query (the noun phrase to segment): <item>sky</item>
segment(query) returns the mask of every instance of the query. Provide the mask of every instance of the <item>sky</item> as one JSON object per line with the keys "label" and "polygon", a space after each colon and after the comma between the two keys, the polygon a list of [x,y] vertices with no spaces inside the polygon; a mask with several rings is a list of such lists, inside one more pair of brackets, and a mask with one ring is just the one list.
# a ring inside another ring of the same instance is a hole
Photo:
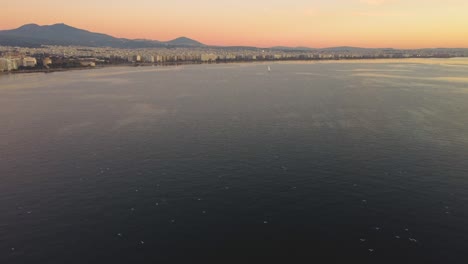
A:
{"label": "sky", "polygon": [[0,0],[0,5],[3,11],[0,20],[0,30],[16,28],[24,24],[33,23],[44,25],[62,23],[95,32],[105,33],[117,37],[163,40],[168,40],[183,36],[189,37],[210,45],[246,45],[262,47],[283,46],[331,47],[336,46],[383,47],[405,48],[468,47],[468,0],[167,0],[163,1],[157,0],[26,0],[17,1]]}

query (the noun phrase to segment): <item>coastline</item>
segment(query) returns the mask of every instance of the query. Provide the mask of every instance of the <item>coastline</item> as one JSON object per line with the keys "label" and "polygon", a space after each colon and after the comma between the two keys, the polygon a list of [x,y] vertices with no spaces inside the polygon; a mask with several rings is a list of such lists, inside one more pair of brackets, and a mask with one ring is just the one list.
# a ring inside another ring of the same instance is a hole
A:
{"label": "coastline", "polygon": [[407,58],[363,58],[341,59],[326,59],[304,60],[259,60],[255,61],[251,60],[227,61],[205,62],[195,62],[191,61],[174,63],[176,62],[166,63],[151,63],[129,64],[113,64],[107,65],[103,64],[92,67],[57,68],[41,69],[20,70],[0,72],[0,75],[9,75],[35,73],[46,73],[44,74],[59,72],[63,72],[83,70],[95,70],[116,67],[166,67],[171,66],[194,65],[212,65],[223,64],[260,63],[264,64],[271,63],[347,63],[368,61],[369,62],[398,61],[423,60],[436,59],[445,60],[450,59],[465,58],[467,57],[451,57],[447,58],[425,57],[411,57]]}

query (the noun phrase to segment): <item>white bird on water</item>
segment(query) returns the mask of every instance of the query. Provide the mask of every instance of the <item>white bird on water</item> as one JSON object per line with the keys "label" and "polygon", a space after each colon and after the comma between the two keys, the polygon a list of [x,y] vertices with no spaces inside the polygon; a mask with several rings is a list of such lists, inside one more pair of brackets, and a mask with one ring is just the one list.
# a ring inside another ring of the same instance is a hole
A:
{"label": "white bird on water", "polygon": [[269,66],[267,68],[269,73],[270,71],[271,73],[271,67]]}

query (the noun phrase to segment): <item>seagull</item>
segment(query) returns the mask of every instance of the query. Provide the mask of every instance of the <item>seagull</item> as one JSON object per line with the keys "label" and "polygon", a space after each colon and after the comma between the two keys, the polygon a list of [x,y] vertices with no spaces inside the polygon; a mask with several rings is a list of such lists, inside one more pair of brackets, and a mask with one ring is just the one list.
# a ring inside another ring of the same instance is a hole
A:
{"label": "seagull", "polygon": [[367,200],[362,200],[363,203],[367,203]]}
{"label": "seagull", "polygon": [[206,214],[206,211],[202,211],[203,214]]}
{"label": "seagull", "polygon": [[120,237],[122,237],[122,233],[120,233],[116,234]]}
{"label": "seagull", "polygon": [[369,252],[374,252],[374,249],[368,249]]}
{"label": "seagull", "polygon": [[374,229],[378,231],[382,228],[379,227],[375,227]]}
{"label": "seagull", "polygon": [[416,243],[419,242],[417,240],[413,238],[409,238],[409,241]]}
{"label": "seagull", "polygon": [[140,244],[144,245],[142,244],[146,243],[144,241],[140,241]]}
{"label": "seagull", "polygon": [[268,224],[268,221],[265,221],[262,223],[267,224]]}
{"label": "seagull", "polygon": [[11,248],[11,251],[15,251],[15,248]]}
{"label": "seagull", "polygon": [[361,242],[366,242],[366,239],[360,239]]}
{"label": "seagull", "polygon": [[395,236],[396,239],[400,239],[400,236]]}

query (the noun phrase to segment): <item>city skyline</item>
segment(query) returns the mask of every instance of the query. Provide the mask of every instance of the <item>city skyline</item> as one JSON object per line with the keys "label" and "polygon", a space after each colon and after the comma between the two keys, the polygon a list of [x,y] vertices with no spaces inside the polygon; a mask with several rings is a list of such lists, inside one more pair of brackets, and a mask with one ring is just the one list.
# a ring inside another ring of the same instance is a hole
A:
{"label": "city skyline", "polygon": [[94,32],[100,32],[117,37],[135,39],[169,40],[182,36],[190,37],[208,45],[233,46],[239,45],[244,46],[270,47],[275,46],[302,46],[316,48],[339,46],[353,46],[375,48],[432,48],[436,47],[459,48],[468,47],[468,41],[465,37],[468,33],[468,20],[463,11],[468,9],[468,2],[460,0],[448,0],[443,2],[435,0],[422,1],[415,0],[410,3],[400,0],[378,0],[288,1],[259,1],[252,3],[243,0],[237,1],[224,0],[220,1],[207,0],[192,2],[180,0],[157,4],[147,0],[135,0],[130,4],[125,1],[102,1],[98,3],[88,0],[83,0],[78,3],[52,0],[45,0],[40,2],[28,1],[7,3],[0,31],[16,28],[24,24],[35,23],[42,25],[65,23]]}

